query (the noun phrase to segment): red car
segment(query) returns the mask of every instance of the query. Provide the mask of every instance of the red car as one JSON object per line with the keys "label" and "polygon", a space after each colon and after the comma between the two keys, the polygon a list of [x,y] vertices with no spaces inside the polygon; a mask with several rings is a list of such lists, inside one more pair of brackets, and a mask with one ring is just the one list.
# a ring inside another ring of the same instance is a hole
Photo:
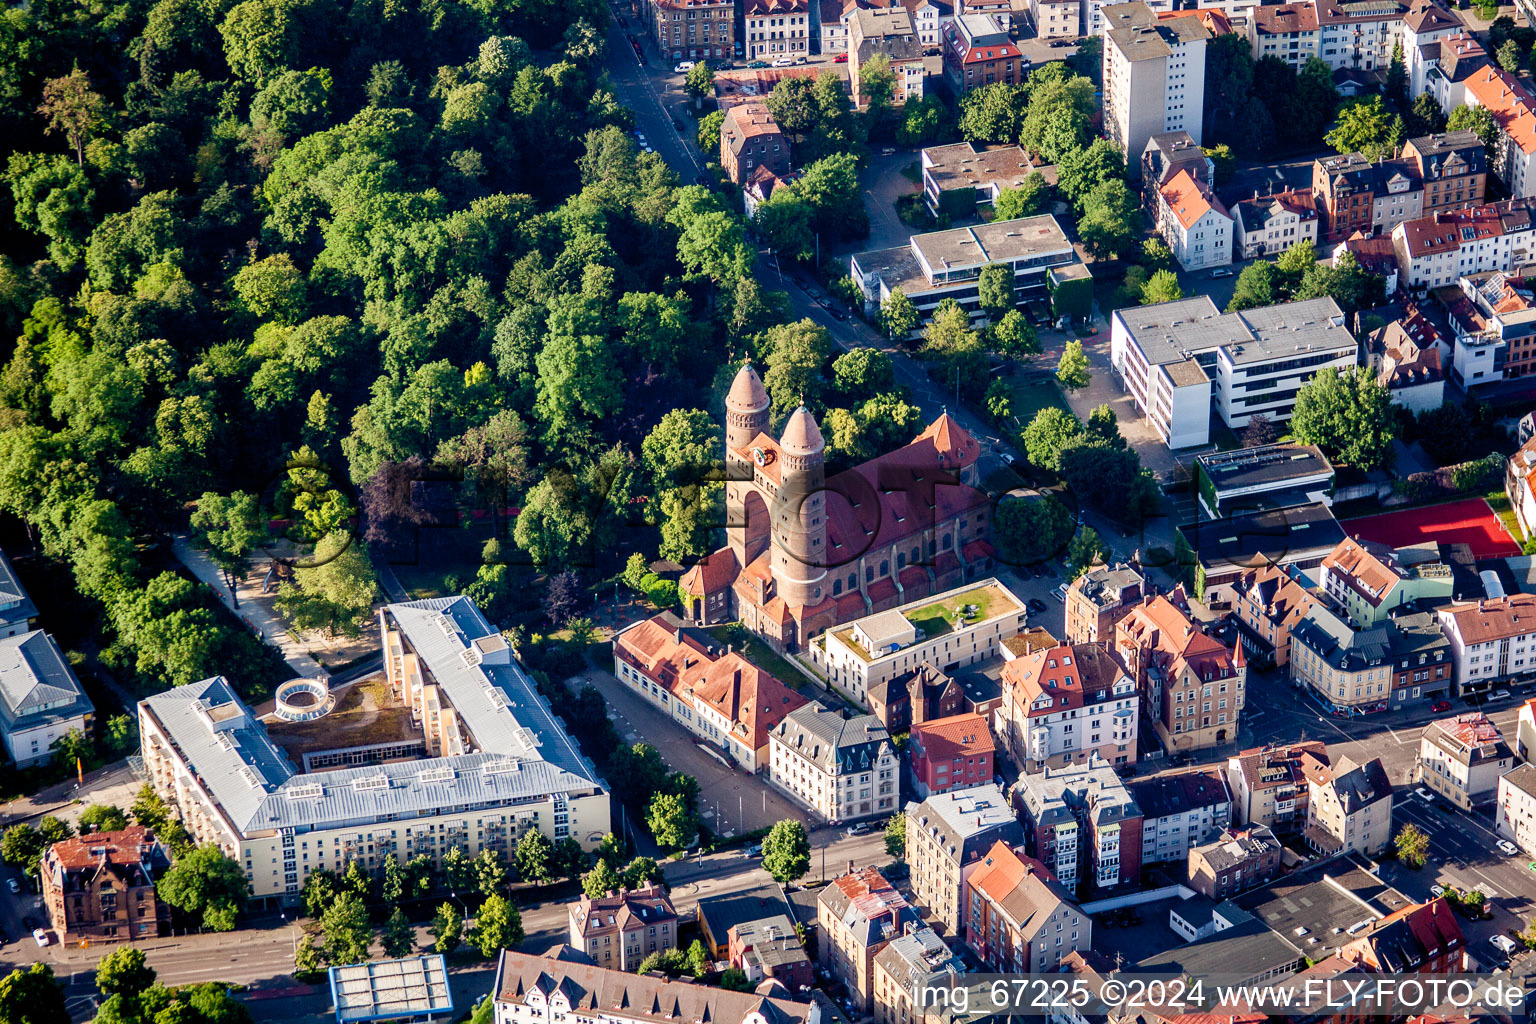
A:
{"label": "red car", "polygon": [[848,56],[846,53],[840,54],[834,57],[833,62],[836,63],[846,63],[848,60]]}
{"label": "red car", "polygon": [[1443,712],[1450,711],[1452,707],[1451,703],[1446,700],[1437,700],[1432,705],[1433,712]]}

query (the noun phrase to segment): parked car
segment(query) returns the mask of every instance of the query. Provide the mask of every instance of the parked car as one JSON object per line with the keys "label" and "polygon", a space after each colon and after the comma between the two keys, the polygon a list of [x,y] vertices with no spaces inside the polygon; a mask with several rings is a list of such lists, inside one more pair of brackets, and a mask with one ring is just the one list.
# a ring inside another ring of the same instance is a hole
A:
{"label": "parked car", "polygon": [[868,834],[873,828],[872,824],[868,822],[860,822],[850,826],[847,830],[847,835],[852,836],[860,836]]}
{"label": "parked car", "polygon": [[761,856],[762,852],[762,848],[760,844],[754,844],[746,847],[743,852],[745,857],[750,858],[755,858]]}
{"label": "parked car", "polygon": [[40,947],[46,947],[51,943],[48,934],[43,928],[39,927],[32,930],[32,935],[36,943]]}
{"label": "parked car", "polygon": [[1067,590],[1066,584],[1059,584],[1052,592],[1053,596],[1059,601],[1064,603]]}
{"label": "parked car", "polygon": [[1027,603],[1029,610],[1037,614],[1042,614],[1046,612],[1048,606],[1041,600],[1037,598],[1030,598]]}
{"label": "parked car", "polygon": [[1443,896],[1445,893],[1445,887],[1439,884],[1433,884],[1430,890],[1432,896],[1437,898]]}
{"label": "parked car", "polygon": [[1001,460],[1009,467],[1016,467],[1018,459],[1012,453],[1004,452],[1000,456]]}
{"label": "parked car", "polygon": [[846,63],[848,60],[848,56],[846,53],[842,53],[835,56],[833,60],[834,63]]}
{"label": "parked car", "polygon": [[1451,703],[1447,700],[1436,700],[1432,705],[1432,711],[1439,713],[1450,711],[1452,707]]}
{"label": "parked car", "polygon": [[695,66],[695,62],[691,61],[682,61],[675,65],[674,72],[679,74],[683,74],[689,71]]}
{"label": "parked car", "polygon": [[794,58],[788,57],[783,57],[772,60],[770,67],[789,67],[795,64]]}
{"label": "parked car", "polygon": [[1233,273],[1230,268],[1220,268],[1212,272],[1211,277],[1213,278],[1222,278],[1231,277]]}
{"label": "parked car", "polygon": [[1057,39],[1049,42],[1049,46],[1052,48],[1058,48],[1072,45],[1072,41],[1064,39]]}
{"label": "parked car", "polygon": [[769,67],[768,63],[760,60],[755,60],[750,62],[745,66],[749,69],[763,69]]}
{"label": "parked car", "polygon": [[17,894],[21,892],[21,886],[17,879],[13,878],[7,878],[7,887],[12,894]]}
{"label": "parked car", "polygon": [[1518,848],[1513,844],[1507,840],[1500,839],[1495,843],[1499,850],[1508,856],[1517,856],[1519,852]]}
{"label": "parked car", "polygon": [[1507,936],[1503,935],[1494,935],[1489,939],[1490,944],[1507,956],[1512,954],[1516,948],[1514,941]]}
{"label": "parked car", "polygon": [[1423,786],[1418,786],[1413,789],[1413,795],[1422,801],[1428,804],[1433,804],[1433,797]]}

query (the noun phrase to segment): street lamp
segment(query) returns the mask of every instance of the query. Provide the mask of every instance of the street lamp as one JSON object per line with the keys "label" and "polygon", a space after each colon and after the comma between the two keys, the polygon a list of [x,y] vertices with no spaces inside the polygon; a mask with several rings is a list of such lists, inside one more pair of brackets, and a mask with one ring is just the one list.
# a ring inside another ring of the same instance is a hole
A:
{"label": "street lamp", "polygon": [[286,920],[286,912],[280,909],[280,920],[282,920],[285,926],[289,926],[292,942],[292,948],[293,954],[296,959],[297,947],[296,922],[290,924]]}

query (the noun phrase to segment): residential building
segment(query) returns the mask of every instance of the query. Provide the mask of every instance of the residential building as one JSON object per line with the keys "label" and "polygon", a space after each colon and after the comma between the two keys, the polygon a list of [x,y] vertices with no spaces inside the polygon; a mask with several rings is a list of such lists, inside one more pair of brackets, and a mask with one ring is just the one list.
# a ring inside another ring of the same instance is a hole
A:
{"label": "residential building", "polygon": [[[1436,43],[1428,45],[1421,61],[1416,53],[1409,60],[1419,65],[1423,80],[1422,92],[1428,92],[1444,110],[1466,105],[1466,84],[1490,63],[1486,50],[1476,38],[1463,29]],[[1486,154],[1486,158],[1491,162],[1494,154]]]}
{"label": "residential building", "polygon": [[750,992],[741,992],[653,974],[641,975],[587,964],[572,956],[551,957],[501,950],[492,991],[495,1024],[549,1024],[573,1018],[601,1019],[609,1024],[674,1024],[678,1021],[739,1021],[743,1024],[818,1024],[822,1019],[820,1005]]}
{"label": "residential building", "polygon": [[932,54],[937,53],[941,45],[941,34],[942,26],[954,17],[954,5],[943,0],[902,0],[902,6],[906,8],[912,20],[913,29],[924,49],[925,53]]}
{"label": "residential building", "polygon": [[1385,850],[1392,838],[1392,812],[1394,792],[1379,757],[1358,764],[1346,756],[1331,765],[1315,758],[1302,758],[1302,768],[1307,780],[1309,795],[1305,840],[1325,857],[1341,853],[1358,853],[1372,858]]}
{"label": "residential building", "polygon": [[[862,704],[870,688],[929,664],[948,674],[999,655],[1002,642],[1026,629],[1027,606],[995,578],[988,578],[935,596],[924,596],[893,609],[864,616],[821,636],[810,650],[812,661],[835,687]],[[897,552],[898,571],[922,570],[917,552]]]}
{"label": "residential building", "polygon": [[751,171],[742,187],[742,193],[744,214],[747,220],[754,220],[759,207],[770,200],[774,190],[799,180],[800,174],[794,170],[781,177],[765,166],[759,164]]}
{"label": "residential building", "polygon": [[1162,304],[1122,308],[1112,315],[1111,361],[1142,415],[1171,449],[1209,444],[1210,418],[1213,408],[1228,427],[1238,432],[1260,413],[1276,423],[1291,418],[1296,392],[1320,370],[1328,367],[1343,368],[1355,365],[1358,344],[1345,326],[1343,313],[1332,299],[1325,297],[1222,314],[1207,295],[1201,295]]}
{"label": "residential building", "polygon": [[1433,0],[1412,0],[1403,25],[1402,40],[1405,68],[1408,74],[1409,97],[1414,100],[1427,90],[1431,71],[1440,67],[1443,44],[1458,36],[1465,37],[1465,27],[1456,14]]}
{"label": "residential building", "polygon": [[1417,552],[1404,552],[1404,557],[1385,545],[1347,537],[1324,559],[1319,571],[1321,589],[1333,607],[1347,618],[1354,627],[1362,629],[1381,624],[1404,606],[1421,600],[1448,601],[1453,595],[1452,567],[1438,559],[1421,561],[1408,558]]}
{"label": "residential building", "polygon": [[1098,761],[1022,775],[1014,787],[1014,799],[1023,816],[1027,851],[1072,893],[1080,895],[1091,892],[1105,893],[1140,884],[1143,824],[1142,812],[1112,766]]}
{"label": "residential building", "polygon": [[1261,509],[1286,508],[1318,502],[1331,505],[1335,469],[1317,446],[1283,442],[1203,455],[1196,457],[1196,480],[1201,512],[1213,519]]}
{"label": "residential building", "polygon": [[1113,566],[1098,565],[1091,568],[1067,586],[1065,603],[1066,641],[1075,644],[1087,644],[1112,641],[1115,625],[1128,609],[1142,599],[1145,578],[1133,567],[1120,563]]}
{"label": "residential building", "polygon": [[980,269],[990,263],[1005,263],[1013,267],[1015,296],[1018,304],[1045,299],[1061,273],[1083,265],[1054,217],[1049,214],[911,235],[908,245],[859,253],[852,256],[851,276],[864,295],[866,310],[875,311],[893,291],[900,289],[917,308],[925,325],[942,299],[953,298],[976,319],[983,316],[977,295]]}
{"label": "residential building", "polygon": [[968,971],[964,960],[950,949],[931,927],[909,924],[902,933],[893,939],[875,956],[873,964],[873,995],[874,1017],[877,1024],[920,1024],[929,1018],[932,1011],[918,1002],[922,991],[943,987],[946,991],[962,985],[961,976]]}
{"label": "residential building", "polygon": [[19,769],[47,761],[54,756],[53,743],[73,731],[89,738],[96,711],[54,638],[40,629],[0,637],[0,732],[8,755]]}
{"label": "residential building", "polygon": [[867,702],[872,713],[894,734],[905,731],[914,724],[952,717],[968,710],[964,689],[954,678],[931,665],[925,663],[891,678],[872,684],[866,692]]}
{"label": "residential building", "polygon": [[1447,289],[1436,294],[1447,308],[1454,341],[1451,364],[1452,378],[1468,392],[1487,384],[1529,377],[1536,369],[1536,296],[1528,279],[1500,272],[1467,274],[1455,280],[1460,295]]}
{"label": "residential building", "polygon": [[1421,732],[1418,759],[1414,769],[1414,778],[1456,806],[1465,810],[1495,801],[1499,778],[1514,766],[1513,753],[1495,724],[1482,712],[1469,712],[1429,723]]}
{"label": "residential building", "polygon": [[1203,520],[1176,528],[1176,554],[1199,568],[1195,580],[1203,586],[1197,597],[1204,601],[1230,601],[1236,598],[1235,586],[1247,571],[1258,566],[1269,565],[1303,571],[1317,567],[1345,534],[1327,505],[1320,503],[1234,515],[1215,520]]}
{"label": "residential building", "polygon": [[967,943],[989,971],[1039,974],[1055,967],[1065,955],[1091,949],[1092,919],[1077,906],[1071,891],[1056,880],[1039,861],[1020,856],[1003,843],[995,843],[969,881],[969,913],[965,933]]}
{"label": "residential building", "polygon": [[842,984],[863,1014],[871,1014],[874,1002],[874,960],[887,944],[906,930],[907,925],[922,926],[918,913],[876,868],[869,867],[854,871],[850,871],[824,887],[817,898],[818,961],[832,979]]}
{"label": "residential building", "polygon": [[1014,658],[1003,667],[1004,701],[995,718],[1003,746],[1016,765],[1027,772],[1098,760],[1115,765],[1134,764],[1137,758],[1137,725],[1139,718],[1137,685],[1108,641],[1095,643],[1057,645]]}
{"label": "residential building", "polygon": [[1157,222],[1158,229],[1182,268],[1191,271],[1231,264],[1233,254],[1233,218],[1209,186],[1186,170],[1180,170],[1169,182],[1160,188]]}
{"label": "residential building", "polygon": [[673,60],[729,59],[734,55],[735,37],[735,4],[729,0],[642,0],[642,15],[647,28],[660,51]]}
{"label": "residential building", "polygon": [[1019,186],[1035,170],[1026,152],[1019,146],[985,147],[978,152],[969,141],[940,146],[923,148],[920,152],[920,164],[925,201],[931,214],[948,213],[953,219],[969,219],[977,215],[979,208],[992,206],[1003,190]]}
{"label": "residential building", "polygon": [[1192,846],[1207,842],[1232,823],[1231,790],[1223,770],[1216,768],[1195,770],[1131,781],[1127,786],[1143,817],[1143,865],[1158,863],[1184,863]]}
{"label": "residential building", "polygon": [[1404,707],[1409,701],[1426,700],[1433,701],[1450,695],[1454,687],[1454,670],[1450,644],[1433,612],[1401,613],[1391,620],[1389,629],[1390,653],[1393,662],[1392,699],[1394,709]]}
{"label": "residential building", "polygon": [[1233,588],[1235,596],[1234,604],[1238,625],[1237,637],[1253,657],[1277,668],[1284,668],[1290,663],[1291,631],[1321,598],[1315,593],[1306,577],[1293,566],[1266,565],[1243,573]]}
{"label": "residential building", "polygon": [[1136,156],[1143,153],[1151,136],[1174,131],[1186,131],[1197,145],[1202,139],[1205,62],[1205,47],[1212,35],[1198,18],[1180,18],[1160,22],[1148,4],[1135,2],[1106,5],[1102,9],[1105,26],[1103,52],[1103,105],[1105,134],[1128,155],[1131,174],[1139,172]]}
{"label": "residential building", "polygon": [[726,959],[729,955],[731,933],[743,926],[782,919],[799,920],[806,924],[814,924],[814,914],[808,915],[808,919],[800,917],[786,896],[784,889],[775,882],[769,882],[750,889],[702,897],[698,900],[696,917],[703,942],[712,960]]}
{"label": "residential building", "polygon": [[889,7],[869,8],[856,8],[845,17],[848,36],[850,94],[859,107],[869,102],[860,80],[862,64],[877,56],[887,58],[894,76],[895,84],[891,102],[899,106],[909,100],[923,99],[927,71],[924,61],[923,45],[915,34],[910,15],[903,6],[895,5]]}
{"label": "residential building", "polygon": [[1505,492],[1524,537],[1529,538],[1536,534],[1536,438],[1528,440],[1507,460],[1505,468]]}
{"label": "residential building", "polygon": [[1400,40],[1409,4],[1400,0],[1315,0],[1319,33],[1319,55],[1332,70],[1351,69],[1363,70],[1384,69],[1389,66],[1395,45]]}
{"label": "residential building", "polygon": [[1446,379],[1451,361],[1452,347],[1441,337],[1437,328],[1415,307],[1408,314],[1371,333],[1367,338],[1366,351],[1370,366],[1378,372],[1377,381],[1388,389],[1393,402],[1414,413],[1437,409],[1444,401]]}
{"label": "residential building", "polygon": [[1185,130],[1155,134],[1149,138],[1140,156],[1142,200],[1145,210],[1155,223],[1161,202],[1161,189],[1183,170],[1196,180],[1214,189],[1214,162]]}
{"label": "residential building", "polygon": [[1372,161],[1357,153],[1320,158],[1314,161],[1312,192],[1322,219],[1322,239],[1330,243],[1344,240],[1358,231],[1366,234],[1391,233],[1397,226],[1423,217],[1424,189],[1415,165],[1403,159]]}
{"label": "residential building", "polygon": [[156,883],[170,867],[171,857],[152,830],[136,825],[117,831],[88,833],[45,848],[38,871],[42,904],[59,944],[65,948],[157,938],[170,925],[170,907],[157,899]]}
{"label": "residential building", "polygon": [[1247,668],[1243,648],[1239,644],[1235,653],[1201,630],[1190,617],[1182,586],[1168,596],[1147,597],[1117,624],[1115,649],[1137,683],[1145,709],[1166,751],[1177,753],[1223,744],[1236,735],[1239,716],[1245,703]]}
{"label": "residential building", "polygon": [[892,813],[899,805],[899,761],[884,726],[872,715],[849,716],[818,704],[808,704],[786,715],[769,733],[769,780],[830,823]]}
{"label": "residential building", "polygon": [[1536,697],[1524,701],[1517,714],[1516,727],[1516,755],[1520,760],[1528,762],[1536,761]]}
{"label": "residential building", "polygon": [[1507,274],[1532,262],[1536,239],[1532,215],[1536,205],[1531,200],[1519,199],[1446,213],[1402,223],[1391,231],[1404,286],[1417,289],[1453,284],[1460,278],[1491,271]]}
{"label": "residential building", "polygon": [[1290,678],[1295,685],[1309,687],[1326,708],[1336,712],[1360,714],[1387,710],[1390,706],[1393,670],[1390,654],[1389,622],[1358,629],[1323,605],[1311,607],[1291,632]]}
{"label": "residential building", "polygon": [[1381,277],[1383,294],[1389,299],[1396,297],[1398,290],[1398,268],[1396,252],[1390,235],[1367,235],[1358,231],[1342,241],[1335,243],[1327,253],[1325,259],[1326,264],[1337,269],[1345,266],[1350,262],[1367,272]]}
{"label": "residential building", "polygon": [[621,629],[613,638],[614,674],[619,681],[670,715],[676,722],[724,753],[732,762],[754,773],[768,768],[768,733],[789,713],[809,703],[806,698],[728,648],[719,648],[708,634],[684,628],[673,613],[666,612]]}
{"label": "residential building", "polygon": [[732,966],[744,973],[751,984],[757,985],[766,980],[776,981],[798,998],[815,983],[814,968],[791,919],[783,914],[772,917],[740,923],[729,929],[728,960]]}
{"label": "residential building", "polygon": [[992,783],[994,776],[994,760],[995,746],[985,717],[972,712],[911,726],[908,755],[917,799],[925,799],[931,794],[949,792]]}
{"label": "residential building", "polygon": [[906,808],[906,861],[909,866],[912,890],[918,903],[928,909],[932,919],[943,923],[950,934],[959,934],[968,919],[967,880],[979,865],[983,854],[995,844],[1018,846],[1024,842],[1024,831],[1002,791],[994,784],[931,796],[920,803],[909,803]]}
{"label": "residential building", "polygon": [[800,57],[809,54],[810,16],[808,0],[743,0],[745,56],[749,60],[769,60],[787,57]]}
{"label": "residential building", "polygon": [[1081,0],[1029,0],[1029,13],[1036,37],[1045,39],[1076,38],[1082,35]]}
{"label": "residential building", "polygon": [[[1307,190],[1292,189],[1261,196],[1256,192],[1252,197],[1233,204],[1234,230],[1233,259],[1247,259],[1275,256],[1299,242],[1317,244],[1319,217],[1314,196]],[[1273,10],[1261,6],[1260,11]]]}
{"label": "residential building", "polygon": [[1411,905],[1369,923],[1341,952],[1345,958],[1361,964],[1379,974],[1393,975],[1457,973],[1467,967],[1466,943],[1455,914],[1443,897],[1437,897],[1426,903]]}
{"label": "residential building", "polygon": [[[944,71],[951,90],[957,96],[979,87],[998,83],[1021,84],[1027,71],[1028,62],[1010,39],[1007,31],[998,27],[992,18],[979,14],[966,14],[945,23],[942,29]],[[1060,4],[1047,4],[1047,8],[1058,8]]]}
{"label": "residential building", "polygon": [[1316,6],[1311,1],[1258,6],[1245,25],[1255,61],[1272,55],[1298,70],[1312,57],[1320,55],[1320,29]]}
{"label": "residential building", "polygon": [[1518,200],[1536,195],[1536,111],[1536,98],[1517,76],[1491,65],[1484,65],[1471,73],[1462,84],[1462,98],[1466,106],[1487,108],[1491,113],[1498,128],[1498,138],[1487,158],[1489,167],[1500,180],[1508,194]]}
{"label": "residential building", "polygon": [[[366,871],[378,870],[391,852],[403,861],[422,854],[436,861],[452,846],[472,856],[489,849],[509,860],[523,833],[535,827],[554,843],[569,837],[590,851],[610,829],[608,792],[502,638],[467,597],[450,597],[386,605],[379,613],[384,667],[398,732],[393,743],[308,752],[301,772],[222,676],[148,696],[137,707],[146,780],[176,812],[195,842],[213,844],[243,865],[255,905],[294,904],[309,873],[319,867],[341,872],[353,861]],[[293,739],[314,741],[316,734],[301,730]],[[322,717],[304,729],[325,732]]]}
{"label": "residential building", "polygon": [[730,180],[738,185],[744,185],[760,169],[765,169],[776,177],[783,178],[790,171],[790,151],[788,143],[764,102],[749,102],[727,108],[721,126],[720,162]]}
{"label": "residential building", "polygon": [[1536,594],[1517,593],[1504,598],[1454,604],[1436,611],[1442,629],[1450,642],[1454,674],[1460,693],[1487,691],[1495,682],[1536,671]]}
{"label": "residential building", "polygon": [[1187,859],[1188,884],[1192,889],[1211,899],[1220,901],[1270,881],[1279,871],[1282,845],[1269,828],[1261,824],[1238,830],[1228,829],[1214,841],[1194,846],[1189,851]]}
{"label": "residential building", "polygon": [[[983,577],[991,560],[989,496],[977,488],[980,444],[945,413],[908,444],[827,479],[825,443],[814,417],[804,408],[792,413],[779,439],[768,436],[770,403],[760,378],[750,366],[741,367],[726,398],[726,545],[700,560],[679,582],[685,621],[699,626],[738,620],[774,648],[794,653],[819,633],[842,623]],[[879,525],[874,538],[866,530],[871,521]]]}
{"label": "residential building", "polygon": [[1499,777],[1496,801],[1495,822],[1496,831],[1502,837],[1512,842],[1527,856],[1536,856],[1536,764],[1521,763]]}
{"label": "residential building", "polygon": [[0,550],[0,640],[30,632],[35,628],[38,613],[35,605],[25,589],[21,584],[8,557]]}
{"label": "residential building", "polygon": [[1327,765],[1328,760],[1324,744],[1318,741],[1306,741],[1284,746],[1248,749],[1228,759],[1226,769],[1233,796],[1234,822],[1239,825],[1261,824],[1280,832],[1301,832],[1307,821],[1310,796],[1303,767],[1303,758],[1316,759]]}
{"label": "residential building", "polygon": [[1474,131],[1464,130],[1410,139],[1403,147],[1401,158],[1414,165],[1423,184],[1422,216],[1432,216],[1436,213],[1475,207],[1483,204],[1487,172],[1484,144]]}
{"label": "residential building", "polygon": [[955,13],[957,18],[970,15],[983,16],[991,20],[997,29],[1005,34],[1012,35],[1014,10],[1012,0],[959,0]]}
{"label": "residential building", "polygon": [[568,905],[569,945],[587,954],[598,966],[624,971],[635,971],[650,954],[678,948],[678,917],[665,890],[654,884],[636,890],[611,892],[595,899],[585,896]]}

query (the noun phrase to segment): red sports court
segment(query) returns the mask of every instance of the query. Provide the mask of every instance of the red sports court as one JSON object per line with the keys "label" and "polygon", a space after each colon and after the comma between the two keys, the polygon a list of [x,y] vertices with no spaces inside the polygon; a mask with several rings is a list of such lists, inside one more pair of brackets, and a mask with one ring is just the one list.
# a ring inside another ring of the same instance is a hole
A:
{"label": "red sports court", "polygon": [[1343,521],[1342,525],[1348,535],[1384,544],[1395,548],[1428,541],[1468,544],[1475,558],[1490,558],[1520,554],[1522,547],[1504,528],[1501,521],[1483,498],[1469,498],[1444,504],[1408,509]]}

